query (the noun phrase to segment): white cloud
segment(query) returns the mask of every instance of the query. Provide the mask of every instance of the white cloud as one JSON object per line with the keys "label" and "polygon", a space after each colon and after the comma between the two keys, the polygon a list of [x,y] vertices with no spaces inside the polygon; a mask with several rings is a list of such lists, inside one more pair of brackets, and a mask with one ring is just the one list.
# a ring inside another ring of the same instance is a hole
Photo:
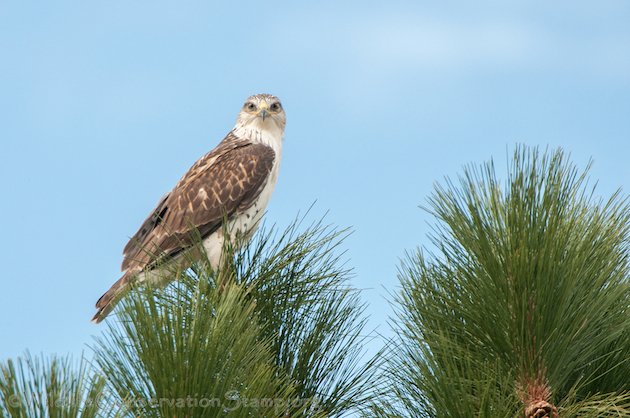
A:
{"label": "white cloud", "polygon": [[393,19],[360,26],[356,31],[361,58],[373,64],[380,63],[384,66],[406,67],[425,71],[438,70],[479,69],[542,71],[568,71],[579,74],[607,77],[630,77],[630,37],[627,33],[622,36],[607,33],[562,31],[527,22],[488,21],[467,23],[423,20],[415,21],[408,19]]}
{"label": "white cloud", "polygon": [[372,63],[380,63],[384,65],[420,67],[426,69],[440,69],[464,66],[484,67],[500,65],[519,65],[534,47],[534,42],[529,32],[521,27],[498,24],[457,24],[427,20],[415,21],[404,19],[392,19],[359,25],[355,30],[357,52],[361,58]]}
{"label": "white cloud", "polygon": [[588,16],[576,17],[568,24],[558,28],[552,21],[535,20],[531,17],[509,17],[493,15],[462,19],[453,17],[417,15],[365,15],[359,18],[341,14],[331,19],[330,15],[315,15],[307,22],[301,21],[288,31],[296,35],[287,41],[292,54],[301,51],[312,56],[315,52],[325,56],[352,57],[360,68],[373,72],[397,70],[418,72],[497,71],[550,72],[630,80],[630,31],[613,25],[609,27],[600,20],[590,26]]}

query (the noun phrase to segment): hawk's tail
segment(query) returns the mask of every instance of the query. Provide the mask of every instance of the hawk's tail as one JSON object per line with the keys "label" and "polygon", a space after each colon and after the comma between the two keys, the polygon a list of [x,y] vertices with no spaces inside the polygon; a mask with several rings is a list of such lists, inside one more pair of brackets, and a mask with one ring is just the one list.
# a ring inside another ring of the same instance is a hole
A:
{"label": "hawk's tail", "polygon": [[120,279],[113,284],[109,290],[102,295],[96,303],[97,312],[92,319],[92,322],[98,324],[111,312],[117,303],[128,289],[129,282],[129,278],[127,275],[123,275]]}

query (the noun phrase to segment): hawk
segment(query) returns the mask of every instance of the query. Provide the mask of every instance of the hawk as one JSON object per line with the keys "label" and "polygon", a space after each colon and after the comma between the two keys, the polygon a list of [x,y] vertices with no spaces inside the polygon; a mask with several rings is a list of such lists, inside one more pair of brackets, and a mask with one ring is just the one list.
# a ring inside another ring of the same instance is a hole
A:
{"label": "hawk", "polygon": [[224,244],[224,231],[228,230],[231,236],[247,239],[253,234],[266,208],[276,184],[279,170],[286,119],[284,110],[278,98],[268,94],[259,94],[248,97],[241,109],[234,127],[214,149],[199,159],[178,182],[172,190],[160,199],[157,205],[123,250],[122,276],[96,303],[97,312],[91,321],[99,323],[106,317],[132,284],[158,280],[158,266],[181,258],[200,236],[211,265],[216,268],[219,264]]}

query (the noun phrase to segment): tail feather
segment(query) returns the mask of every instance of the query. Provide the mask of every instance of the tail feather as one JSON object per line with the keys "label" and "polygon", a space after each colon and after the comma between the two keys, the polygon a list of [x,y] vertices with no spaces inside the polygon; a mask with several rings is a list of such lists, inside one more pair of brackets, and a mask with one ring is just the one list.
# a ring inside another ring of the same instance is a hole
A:
{"label": "tail feather", "polygon": [[92,322],[98,324],[111,312],[117,303],[127,290],[129,283],[129,276],[123,275],[120,279],[113,284],[110,289],[101,296],[96,303],[97,312],[92,319]]}

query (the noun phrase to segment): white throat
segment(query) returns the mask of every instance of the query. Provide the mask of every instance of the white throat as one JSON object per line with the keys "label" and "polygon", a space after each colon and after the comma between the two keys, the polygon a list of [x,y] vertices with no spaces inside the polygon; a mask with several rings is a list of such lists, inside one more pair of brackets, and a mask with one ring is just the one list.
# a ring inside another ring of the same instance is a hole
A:
{"label": "white throat", "polygon": [[237,123],[233,130],[234,134],[239,138],[248,139],[254,142],[261,143],[270,147],[279,155],[281,154],[284,134],[284,129],[280,127],[273,121],[263,122],[261,118],[257,118],[246,124]]}

